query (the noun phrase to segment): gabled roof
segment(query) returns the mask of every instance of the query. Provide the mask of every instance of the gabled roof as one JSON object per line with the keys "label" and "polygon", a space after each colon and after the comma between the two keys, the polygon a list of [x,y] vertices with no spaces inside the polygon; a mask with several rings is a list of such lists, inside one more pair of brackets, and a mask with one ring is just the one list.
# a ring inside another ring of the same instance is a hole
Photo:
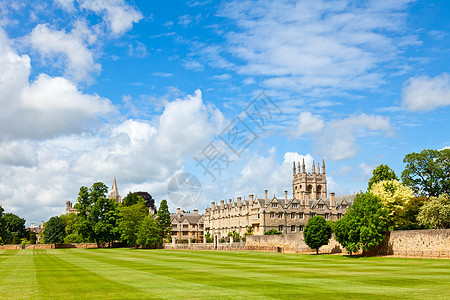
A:
{"label": "gabled roof", "polygon": [[175,215],[177,214],[171,215],[171,222],[175,221],[174,220],[178,223],[200,224],[203,224],[203,215],[197,215],[189,214],[181,213],[183,214]]}

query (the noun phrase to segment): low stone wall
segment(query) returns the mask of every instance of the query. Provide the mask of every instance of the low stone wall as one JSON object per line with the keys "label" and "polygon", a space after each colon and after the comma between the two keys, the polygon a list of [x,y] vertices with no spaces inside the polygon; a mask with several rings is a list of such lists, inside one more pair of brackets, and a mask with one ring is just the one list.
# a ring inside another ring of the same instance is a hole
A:
{"label": "low stone wall", "polygon": [[[96,243],[76,243],[74,244],[57,244],[56,247],[57,249],[68,248],[98,248]],[[55,245],[53,244],[27,244],[26,246],[25,244],[25,249],[55,249]]]}
{"label": "low stone wall", "polygon": [[0,251],[1,249],[8,250],[18,250],[22,249],[22,245],[18,245],[14,244],[15,245],[0,245]]}
{"label": "low stone wall", "polygon": [[249,250],[245,243],[241,242],[239,243],[235,243],[231,244],[227,243],[219,243],[217,247],[217,249],[214,248],[214,244],[212,243],[203,243],[179,244],[175,244],[167,243],[163,245],[163,249],[175,250],[219,250],[240,251],[244,251]]}
{"label": "low stone wall", "polygon": [[415,257],[435,257],[450,258],[450,229],[433,229],[431,230],[410,230],[389,232],[386,236],[386,238],[380,246],[368,253],[371,255],[389,255]]}
{"label": "low stone wall", "polygon": [[[315,252],[315,250],[310,249],[305,243],[302,234],[298,233],[296,234],[272,235],[259,235],[247,236],[247,247],[250,249],[256,249],[262,247],[275,248],[277,252],[290,253],[300,253]],[[328,245],[323,246],[319,249],[319,253],[341,253],[345,251],[339,243],[335,240],[333,235]]]}

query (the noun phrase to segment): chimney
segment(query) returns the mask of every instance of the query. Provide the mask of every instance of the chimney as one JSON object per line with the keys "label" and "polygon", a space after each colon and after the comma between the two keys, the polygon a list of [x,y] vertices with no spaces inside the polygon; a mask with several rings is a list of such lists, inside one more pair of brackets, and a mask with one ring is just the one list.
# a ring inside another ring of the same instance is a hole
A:
{"label": "chimney", "polygon": [[265,200],[268,200],[268,191],[266,188],[265,193]]}
{"label": "chimney", "polygon": [[254,195],[250,194],[252,195],[249,195],[249,206],[252,206],[253,205]]}
{"label": "chimney", "polygon": [[237,197],[237,206],[240,207],[241,207],[241,197]]}
{"label": "chimney", "polygon": [[215,208],[215,202],[211,202],[211,209],[214,210],[215,210],[216,206]]}
{"label": "chimney", "polygon": [[198,215],[198,209],[194,209],[193,212],[194,215]]}
{"label": "chimney", "polygon": [[31,223],[30,228],[33,229],[34,229],[35,225],[35,223]]}
{"label": "chimney", "polygon": [[182,214],[181,213],[181,208],[177,208],[176,213],[178,215]]}
{"label": "chimney", "polygon": [[289,191],[285,190],[285,201],[289,200],[288,199],[288,192]]}
{"label": "chimney", "polygon": [[267,206],[269,202],[268,195],[268,191],[266,188],[265,193],[265,205]]}
{"label": "chimney", "polygon": [[333,209],[335,208],[335,192],[331,192],[329,193],[330,197],[330,204]]}

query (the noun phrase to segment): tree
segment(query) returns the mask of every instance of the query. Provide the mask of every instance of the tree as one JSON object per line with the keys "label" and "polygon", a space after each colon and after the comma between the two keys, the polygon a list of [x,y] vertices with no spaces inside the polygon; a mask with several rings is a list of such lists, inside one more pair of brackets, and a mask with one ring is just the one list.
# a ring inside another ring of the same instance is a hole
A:
{"label": "tree", "polygon": [[133,193],[129,192],[125,198],[123,200],[123,206],[131,206],[138,203],[143,203],[145,202],[143,198],[139,196],[135,193]]}
{"label": "tree", "polygon": [[209,231],[207,231],[205,235],[206,243],[213,243],[214,240]]}
{"label": "tree", "polygon": [[37,238],[36,233],[34,231],[30,231],[29,234],[30,245],[31,244],[36,244]]}
{"label": "tree", "polygon": [[382,180],[372,185],[371,189],[369,191],[374,195],[379,197],[382,203],[389,211],[389,222],[393,229],[397,229],[402,226],[405,222],[403,218],[410,201],[414,198],[414,194],[413,190],[396,180]]}
{"label": "tree", "polygon": [[65,245],[66,244],[79,243],[85,242],[88,240],[80,234],[80,227],[81,229],[83,223],[83,219],[81,216],[74,213],[70,213],[69,215],[61,215],[61,217],[66,227],[66,236],[64,240]]}
{"label": "tree", "polygon": [[324,217],[320,216],[314,216],[308,220],[308,222],[303,232],[304,240],[307,245],[312,249],[316,249],[316,254],[318,254],[319,248],[324,245],[328,244],[329,239],[331,238],[332,230],[330,226],[327,223]]}
{"label": "tree", "polygon": [[374,184],[381,181],[388,180],[399,180],[395,173],[389,166],[381,164],[376,168],[373,171],[373,175],[370,179],[368,183],[368,190],[370,190],[373,184]]}
{"label": "tree", "polygon": [[384,240],[388,227],[388,218],[389,212],[383,205],[378,197],[369,192],[357,195],[352,206],[348,210],[345,216],[337,222],[335,230],[335,238],[349,253],[356,252],[361,248],[364,252],[377,246]]}
{"label": "tree", "polygon": [[450,228],[450,198],[448,194],[443,194],[438,197],[431,197],[429,202],[425,203],[421,208],[419,214],[417,218],[421,224],[426,225],[432,226],[434,228]]}
{"label": "tree", "polygon": [[124,206],[120,208],[120,220],[118,223],[118,228],[120,235],[120,239],[125,242],[129,245],[136,246],[137,235],[138,229],[140,224],[145,218],[148,214],[148,210],[143,201],[137,203],[130,206]]}
{"label": "tree", "polygon": [[25,220],[14,214],[10,213],[5,213],[0,219],[0,235],[3,243],[7,244],[11,244],[14,234],[18,238],[26,237]]}
{"label": "tree", "polygon": [[156,219],[160,234],[161,241],[164,241],[165,239],[170,237],[170,233],[172,229],[171,220],[167,202],[166,200],[162,200],[160,204],[160,206],[158,210]]}
{"label": "tree", "polygon": [[161,244],[163,241],[160,234],[160,230],[156,221],[153,216],[147,215],[143,221],[140,224],[138,228],[137,235],[136,245],[146,247],[155,246]]}
{"label": "tree", "polygon": [[54,244],[61,243],[63,242],[66,235],[65,229],[65,225],[61,217],[57,216],[55,216],[50,218],[48,222],[45,223],[44,228],[44,242],[48,244]]}
{"label": "tree", "polygon": [[429,199],[423,196],[415,197],[408,202],[405,206],[404,212],[400,216],[401,222],[398,227],[399,230],[410,230],[425,229],[426,227],[425,225],[421,224],[417,218],[419,214],[421,208]]}
{"label": "tree", "polygon": [[239,242],[240,240],[240,238],[239,233],[234,230],[231,232],[229,232],[227,236],[233,239],[233,242]]}
{"label": "tree", "polygon": [[444,193],[450,194],[450,149],[436,150],[425,149],[418,153],[411,153],[406,155],[403,161],[406,165],[404,170],[401,175],[403,183],[413,189],[416,194],[429,197],[436,197]]}

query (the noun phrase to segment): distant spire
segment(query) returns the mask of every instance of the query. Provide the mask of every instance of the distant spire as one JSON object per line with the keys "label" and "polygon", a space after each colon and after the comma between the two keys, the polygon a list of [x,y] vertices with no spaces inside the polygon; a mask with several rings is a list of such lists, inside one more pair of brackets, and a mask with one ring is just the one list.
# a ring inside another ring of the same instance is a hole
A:
{"label": "distant spire", "polygon": [[296,170],[295,161],[293,163],[293,174],[295,175],[296,174]]}
{"label": "distant spire", "polygon": [[315,162],[313,159],[312,169],[312,173],[316,173],[315,166]]}
{"label": "distant spire", "polygon": [[326,175],[325,174],[325,163],[323,158],[322,169],[322,174]]}
{"label": "distant spire", "polygon": [[318,173],[320,176],[320,163],[318,163]]}
{"label": "distant spire", "polygon": [[305,173],[306,171],[305,161],[303,157],[302,169],[302,173]]}
{"label": "distant spire", "polygon": [[297,163],[298,169],[298,173],[300,174],[301,173],[300,162]]}
{"label": "distant spire", "polygon": [[116,177],[114,177],[114,179],[110,194],[108,197],[108,199],[110,199],[114,198],[119,203],[121,203],[121,196],[119,194],[117,185],[116,181]]}

